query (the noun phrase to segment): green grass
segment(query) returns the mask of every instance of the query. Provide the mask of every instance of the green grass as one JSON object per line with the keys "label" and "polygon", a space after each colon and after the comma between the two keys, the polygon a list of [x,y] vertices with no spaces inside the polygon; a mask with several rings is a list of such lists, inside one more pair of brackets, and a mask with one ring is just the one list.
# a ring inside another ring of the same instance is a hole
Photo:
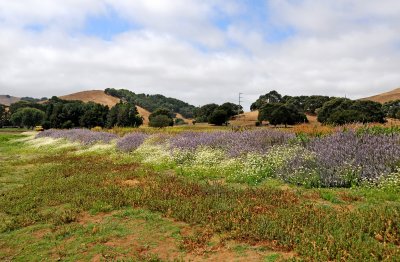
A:
{"label": "green grass", "polygon": [[[162,260],[185,259],[195,255],[213,257],[223,251],[235,256],[246,256],[250,252],[258,254],[267,261],[279,261],[286,258],[320,261],[334,260],[361,261],[382,260],[395,261],[400,258],[400,202],[392,193],[376,189],[305,189],[286,185],[272,180],[257,186],[238,185],[176,174],[170,170],[156,171],[150,167],[138,164],[131,157],[113,151],[80,153],[78,148],[71,147],[60,149],[51,145],[44,147],[33,147],[18,140],[20,135],[0,134],[1,181],[0,186],[0,260],[89,260],[95,258],[114,260],[131,257],[135,260]],[[230,240],[238,244],[231,249],[227,244]],[[255,249],[252,245],[262,245],[263,250]]]}
{"label": "green grass", "polygon": [[24,128],[0,128],[0,133],[4,132],[11,133],[19,133],[28,131],[32,131],[30,129]]}

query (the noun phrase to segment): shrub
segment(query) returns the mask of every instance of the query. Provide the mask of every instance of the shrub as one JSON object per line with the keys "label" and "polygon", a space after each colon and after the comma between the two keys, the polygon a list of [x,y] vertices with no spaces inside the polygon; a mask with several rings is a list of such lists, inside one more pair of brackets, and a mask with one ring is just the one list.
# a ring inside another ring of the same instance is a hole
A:
{"label": "shrub", "polygon": [[149,119],[149,126],[154,127],[161,128],[174,125],[173,124],[173,119],[169,117],[166,115],[157,115]]}
{"label": "shrub", "polygon": [[11,115],[11,121],[14,125],[19,126],[23,126],[28,128],[32,128],[37,125],[40,125],[43,121],[45,116],[44,112],[38,109],[34,108],[21,108]]}
{"label": "shrub", "polygon": [[208,120],[209,123],[212,124],[219,126],[224,124],[228,121],[229,117],[226,111],[221,109],[217,109],[211,114]]}

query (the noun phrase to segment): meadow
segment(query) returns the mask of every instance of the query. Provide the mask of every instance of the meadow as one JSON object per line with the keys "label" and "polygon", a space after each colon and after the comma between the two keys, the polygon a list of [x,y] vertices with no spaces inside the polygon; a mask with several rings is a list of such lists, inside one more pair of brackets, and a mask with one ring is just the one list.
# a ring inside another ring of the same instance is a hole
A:
{"label": "meadow", "polygon": [[39,133],[0,133],[0,259],[22,261],[56,260],[133,261],[246,261],[398,261],[400,257],[400,133],[399,127],[373,126],[322,127],[283,129],[243,129],[200,127],[177,127],[165,129],[142,128],[138,129],[88,130],[49,130]]}

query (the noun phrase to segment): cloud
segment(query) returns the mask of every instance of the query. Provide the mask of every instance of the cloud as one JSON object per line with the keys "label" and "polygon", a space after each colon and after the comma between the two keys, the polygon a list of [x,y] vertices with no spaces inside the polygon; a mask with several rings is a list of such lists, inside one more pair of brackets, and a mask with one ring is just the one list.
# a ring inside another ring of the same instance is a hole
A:
{"label": "cloud", "polygon": [[[138,93],[159,93],[182,99],[196,105],[214,102],[237,101],[238,92],[245,93],[246,107],[260,95],[274,89],[284,94],[294,95],[307,94],[345,95],[356,98],[370,95],[397,87],[400,82],[398,70],[400,66],[400,19],[397,15],[400,11],[400,4],[396,1],[341,0],[323,1],[300,0],[296,1],[271,0],[255,6],[245,6],[242,1],[158,0],[123,1],[96,0],[56,1],[15,0],[0,2],[0,32],[4,41],[0,42],[0,93],[36,97],[66,94],[86,89],[127,88]],[[86,34],[84,29],[88,19],[94,16],[107,16],[111,10],[126,22],[136,26],[117,32],[109,39],[104,39],[100,36]],[[39,26],[37,31],[28,26]]]}

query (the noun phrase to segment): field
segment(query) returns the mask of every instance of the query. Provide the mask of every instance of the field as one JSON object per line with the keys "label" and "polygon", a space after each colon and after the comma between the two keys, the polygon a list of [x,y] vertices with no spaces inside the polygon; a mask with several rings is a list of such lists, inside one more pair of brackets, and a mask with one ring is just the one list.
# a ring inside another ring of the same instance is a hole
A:
{"label": "field", "polygon": [[116,129],[106,132],[83,130],[50,130],[39,133],[0,132],[0,261],[78,260],[107,261],[347,261],[399,261],[400,256],[400,129],[395,126],[353,126],[334,128],[308,125],[293,128],[255,129],[215,128],[207,126],[193,126],[164,129]]}

